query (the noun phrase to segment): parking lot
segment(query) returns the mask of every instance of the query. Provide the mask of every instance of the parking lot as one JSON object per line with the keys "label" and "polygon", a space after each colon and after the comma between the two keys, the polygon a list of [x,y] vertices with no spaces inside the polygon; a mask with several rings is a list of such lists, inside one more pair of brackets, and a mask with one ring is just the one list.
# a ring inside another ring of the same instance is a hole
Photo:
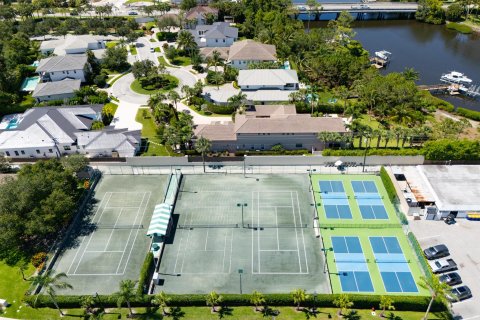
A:
{"label": "parking lot", "polygon": [[478,233],[480,230],[480,221],[470,221],[463,219],[458,219],[456,224],[452,225],[447,225],[442,221],[422,220],[410,221],[410,227],[423,249],[438,244],[445,244],[449,249],[451,255],[447,258],[451,258],[458,264],[458,269],[457,273],[461,276],[463,283],[471,289],[473,297],[469,299],[459,302],[455,302],[452,307],[455,319],[480,319],[480,247],[478,244]]}

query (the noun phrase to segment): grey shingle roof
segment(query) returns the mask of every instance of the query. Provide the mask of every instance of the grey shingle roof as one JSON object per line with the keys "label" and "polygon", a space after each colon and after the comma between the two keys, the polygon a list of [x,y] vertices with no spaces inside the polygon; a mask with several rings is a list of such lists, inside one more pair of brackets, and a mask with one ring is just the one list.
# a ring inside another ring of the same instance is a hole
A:
{"label": "grey shingle roof", "polygon": [[32,95],[34,97],[39,97],[72,93],[80,88],[81,80],[77,79],[65,79],[61,81],[52,82],[38,83]]}
{"label": "grey shingle roof", "polygon": [[57,72],[71,70],[80,70],[84,68],[87,62],[87,55],[66,55],[64,56],[55,56],[47,58],[40,60],[39,65],[36,70],[37,73],[46,72]]}
{"label": "grey shingle roof", "polygon": [[[238,38],[238,28],[230,27],[230,24],[225,22],[216,22],[211,25],[202,25],[196,26],[196,30],[189,30],[195,37],[197,39],[201,37],[208,39],[212,38],[215,39],[234,38]],[[203,31],[203,35],[199,35],[199,31]]]}

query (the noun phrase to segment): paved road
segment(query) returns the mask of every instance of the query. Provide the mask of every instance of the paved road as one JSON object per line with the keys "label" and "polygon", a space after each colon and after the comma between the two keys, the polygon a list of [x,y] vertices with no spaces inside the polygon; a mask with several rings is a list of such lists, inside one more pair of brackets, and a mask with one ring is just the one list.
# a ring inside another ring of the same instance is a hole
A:
{"label": "paved road", "polygon": [[130,73],[117,80],[114,84],[110,89],[110,93],[118,99],[130,103],[134,103],[142,105],[146,104],[149,98],[149,95],[144,95],[138,94],[131,90],[130,87],[131,84],[134,80],[133,74]]}

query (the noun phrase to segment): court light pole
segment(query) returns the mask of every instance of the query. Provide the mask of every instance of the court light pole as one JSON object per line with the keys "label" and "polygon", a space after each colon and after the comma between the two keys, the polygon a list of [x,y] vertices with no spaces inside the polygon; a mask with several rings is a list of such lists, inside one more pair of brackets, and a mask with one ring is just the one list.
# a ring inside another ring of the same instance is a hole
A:
{"label": "court light pole", "polygon": [[333,248],[331,247],[327,248],[323,248],[320,250],[324,252],[325,261],[324,264],[324,270],[323,272],[324,274],[327,273],[327,264],[328,252],[331,251],[329,252],[333,251]]}
{"label": "court light pole", "polygon": [[244,154],[243,165],[243,173],[245,179],[246,176],[246,162],[247,156],[248,155]]}
{"label": "court light pole", "polygon": [[317,291],[315,290],[313,294],[314,299],[313,304],[312,312],[315,316],[316,312],[316,308],[317,296]]}
{"label": "court light pole", "polygon": [[244,207],[247,207],[247,203],[237,203],[237,207],[241,207],[241,214],[242,228],[245,228],[244,221]]}
{"label": "court light pole", "polygon": [[366,144],[364,155],[363,163],[362,172],[365,172],[366,159],[367,153],[369,146],[368,141],[368,137],[364,139],[364,140]]}

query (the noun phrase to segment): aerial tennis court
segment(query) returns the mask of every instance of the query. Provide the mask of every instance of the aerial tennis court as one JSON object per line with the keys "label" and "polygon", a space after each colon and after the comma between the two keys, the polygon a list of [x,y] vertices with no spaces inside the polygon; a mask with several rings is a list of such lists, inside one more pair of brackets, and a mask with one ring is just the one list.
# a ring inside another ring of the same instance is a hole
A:
{"label": "aerial tennis court", "polygon": [[335,224],[342,223],[346,224],[359,223],[365,221],[369,223],[398,223],[399,221],[395,213],[395,209],[388,199],[386,191],[381,180],[378,176],[370,175],[312,175],[311,178],[314,196],[317,207],[320,222],[331,224]]}
{"label": "aerial tennis court", "polygon": [[168,176],[106,176],[102,177],[94,192],[94,198],[82,221],[77,228],[78,232],[69,240],[67,247],[54,266],[55,272],[66,272],[68,280],[73,286],[76,294],[91,294],[97,292],[107,294],[117,291],[120,280],[127,279],[137,280],[148,249],[149,239],[146,234],[155,204],[162,202]]}
{"label": "aerial tennis court", "polygon": [[416,285],[422,273],[413,253],[409,246],[406,237],[401,229],[358,229],[341,228],[322,230],[324,240],[326,248],[330,250],[327,254],[328,264],[333,293],[358,293],[424,295],[428,295],[428,291]]}
{"label": "aerial tennis court", "polygon": [[172,237],[167,242],[160,266],[160,284],[155,290],[176,293],[205,293],[215,290],[226,293],[245,293],[254,290],[265,292],[288,292],[300,286],[310,292],[329,292],[328,279],[323,273],[323,261],[321,251],[320,240],[315,237],[313,226],[313,200],[309,191],[308,175],[261,175],[245,178],[241,175],[184,175],[173,215],[176,228]]}

